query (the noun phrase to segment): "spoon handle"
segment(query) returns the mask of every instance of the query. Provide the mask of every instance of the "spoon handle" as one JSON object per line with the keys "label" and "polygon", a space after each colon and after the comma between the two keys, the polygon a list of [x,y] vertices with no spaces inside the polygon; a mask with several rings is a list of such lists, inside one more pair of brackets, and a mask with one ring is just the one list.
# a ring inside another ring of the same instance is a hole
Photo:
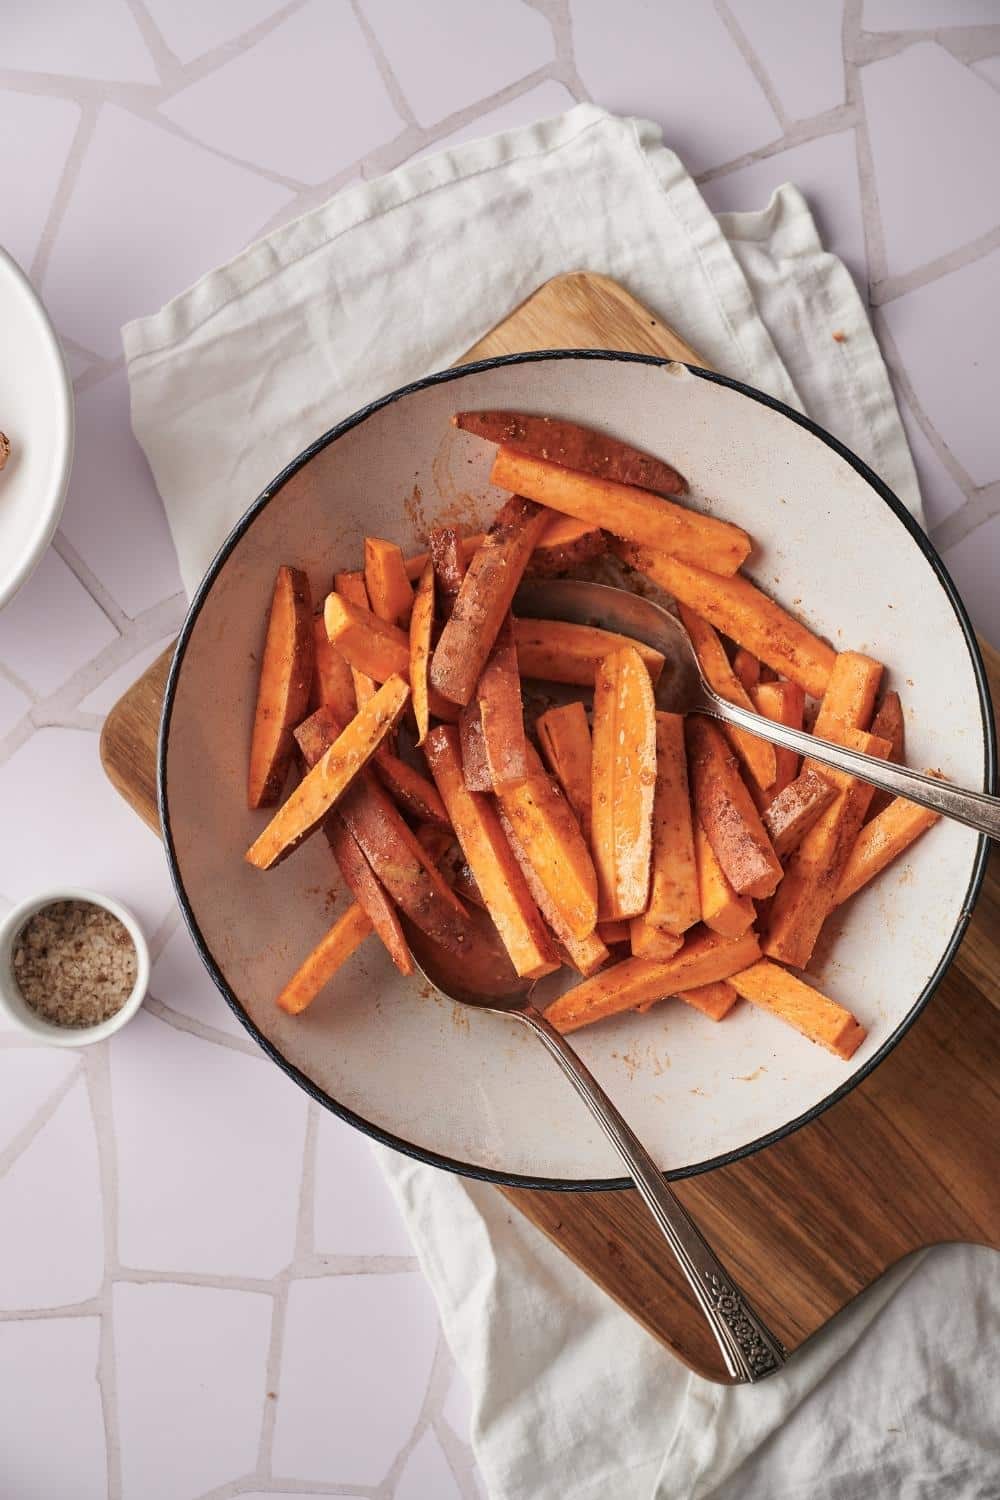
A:
{"label": "spoon handle", "polygon": [[798,751],[818,762],[840,769],[885,791],[908,799],[987,835],[994,840],[1000,839],[1000,798],[983,792],[963,789],[917,771],[845,747],[778,723],[722,699],[706,687],[704,703],[698,705],[698,711],[748,730],[775,744]]}
{"label": "spoon handle", "polygon": [[784,1348],[752,1309],[666,1182],[651,1156],[563,1035],[555,1029],[533,1005],[527,1003],[515,1013],[533,1029],[584,1100],[623,1159],[638,1190],[674,1254],[696,1300],[712,1328],[731,1377],[738,1382],[756,1382],[777,1371],[788,1357]]}

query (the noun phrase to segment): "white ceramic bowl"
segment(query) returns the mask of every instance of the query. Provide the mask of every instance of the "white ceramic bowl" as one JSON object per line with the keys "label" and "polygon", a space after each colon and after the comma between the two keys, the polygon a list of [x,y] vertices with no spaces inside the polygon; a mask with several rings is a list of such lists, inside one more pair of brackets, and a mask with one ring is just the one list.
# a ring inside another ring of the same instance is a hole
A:
{"label": "white ceramic bowl", "polygon": [[[415,550],[437,517],[481,526],[502,499],[488,482],[491,449],[448,424],[457,408],[514,407],[578,419],[673,461],[691,482],[690,503],[743,525],[757,539],[750,575],[839,647],[868,651],[885,663],[906,704],[909,759],[979,788],[992,777],[992,729],[982,669],[968,619],[933,549],[900,504],[862,464],[807,421],[760,394],[714,376],[644,357],[568,352],[493,361],[436,376],[374,404],[317,442],[273,482],[231,534],[197,594],[182,632],[167,691],[160,754],[161,817],[175,885],[190,928],[213,978],[261,1045],[310,1093],[380,1139],[436,1163],[500,1180],[558,1187],[621,1184],[620,1164],[586,1111],[532,1037],[510,1020],[459,1008],[395,973],[375,942],[365,943],[323,996],[298,1019],[277,1011],[274,994],[330,924],[327,891],[339,883],[324,840],[315,839],[266,876],[246,865],[242,854],[268,816],[245,809],[245,766],[268,599],[279,561],[305,568],[320,599],[334,570],[359,566],[366,530]],[[665,1170],[680,1175],[743,1153],[813,1117],[885,1057],[929,997],[963,933],[982,873],[987,843],[959,825],[941,823],[836,917],[817,955],[816,979],[864,1020],[870,1035],[850,1063],[840,1061],[762,1011],[742,1004],[719,1026],[675,1000],[584,1029],[572,1040]]]}
{"label": "white ceramic bowl", "polygon": [[[101,1041],[121,1029],[138,1011],[147,992],[150,974],[150,957],[147,942],[136,918],[128,909],[113,899],[88,889],[74,888],[54,888],[25,901],[11,910],[0,924],[0,1011],[23,1032],[38,1041],[55,1046],[78,1047]],[[136,981],[130,994],[119,1010],[102,1022],[90,1027],[67,1027],[50,1023],[28,1006],[13,974],[12,955],[18,934],[36,913],[55,902],[72,900],[89,903],[106,910],[118,919],[129,933],[136,950],[137,966]]]}
{"label": "white ceramic bowl", "polygon": [[0,249],[0,329],[3,333],[0,360],[0,428],[11,442],[11,457],[0,475],[0,607],[7,603],[31,574],[48,547],[61,516],[72,463],[74,428],[73,390],[59,342],[44,307],[19,266]]}

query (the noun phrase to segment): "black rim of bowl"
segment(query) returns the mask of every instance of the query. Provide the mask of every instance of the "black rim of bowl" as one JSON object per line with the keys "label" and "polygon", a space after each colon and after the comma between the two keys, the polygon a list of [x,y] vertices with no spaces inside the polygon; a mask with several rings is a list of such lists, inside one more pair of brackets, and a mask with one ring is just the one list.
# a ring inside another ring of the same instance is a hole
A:
{"label": "black rim of bowl", "polygon": [[[193,629],[219,573],[249,527],[290,478],[324,448],[386,406],[430,386],[461,380],[467,375],[504,366],[568,359],[663,366],[674,362],[655,356],[617,351],[560,349],[533,351],[488,359],[428,375],[370,403],[319,437],[274,478],[235,525],[211,563],[193,599],[180,632],[166,685],[157,756],[158,808],[171,878],[187,925],[203,963],[231,1009],[268,1056],[314,1100],[379,1142],[430,1165],[503,1186],[568,1191],[618,1190],[633,1186],[630,1178],[562,1179],[488,1169],[429,1150],[399,1137],[336,1101],[286,1058],[252,1022],[222,974],[199,927],[180,874],[171,825],[166,768],[170,726],[180,674]],[[727,388],[779,413],[823,442],[854,469],[893,513],[920,548],[950,602],[967,647],[978,690],[985,749],[984,780],[987,791],[996,791],[996,747],[990,693],[973,627],[952,580],[929,539],[897,497],[869,467],[823,428],[778,400],[746,384],[690,364],[686,368],[696,377]],[[669,1181],[690,1177],[744,1159],[817,1118],[870,1075],[902,1039],[933,995],[964,936],[985,873],[990,841],[983,835],[979,840],[962,909],[944,952],[910,1010],[873,1056],[843,1084],[796,1118],[743,1146],[693,1165],[663,1173]]]}

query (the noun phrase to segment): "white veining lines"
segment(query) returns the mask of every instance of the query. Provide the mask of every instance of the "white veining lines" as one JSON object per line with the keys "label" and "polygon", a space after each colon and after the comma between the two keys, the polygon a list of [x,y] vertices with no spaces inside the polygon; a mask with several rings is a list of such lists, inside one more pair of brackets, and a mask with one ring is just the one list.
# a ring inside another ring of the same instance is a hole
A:
{"label": "white veining lines", "polygon": [[[145,1016],[109,1045],[57,1058],[0,1029],[0,1205],[15,1228],[0,1254],[0,1363],[15,1361],[22,1389],[5,1451],[5,1482],[84,1497],[343,1495],[376,1500],[475,1500],[482,1491],[466,1436],[465,1396],[399,1219],[364,1140],[301,1095],[267,1063],[213,990],[179,921],[156,842],[120,803],[97,767],[97,731],[113,699],[178,629],[184,606],[161,504],[131,432],[118,328],[123,319],[150,310],[249,240],[319,204],[342,187],[478,133],[529,122],[582,99],[654,118],[696,169],[713,207],[756,208],[778,182],[800,176],[827,239],[846,257],[870,304],[918,461],[931,530],[984,632],[1000,639],[994,556],[1000,547],[1000,456],[993,441],[1000,206],[994,155],[1000,118],[1000,25],[963,24],[951,0],[921,6],[927,26],[907,30],[903,0],[714,0],[615,0],[613,26],[598,0],[493,0],[487,12],[462,0],[421,0],[419,27],[399,0],[222,0],[186,7],[169,0],[88,0],[85,11],[65,3],[54,26],[51,7],[21,6],[0,58],[0,141],[0,178],[11,244],[50,306],[67,349],[80,407],[77,463],[63,525],[45,562],[0,622],[0,911],[44,883],[74,878],[106,887],[138,907],[153,938],[154,981]],[[54,1350],[63,1433],[58,1453],[30,1414],[35,1391],[48,1390]]]}

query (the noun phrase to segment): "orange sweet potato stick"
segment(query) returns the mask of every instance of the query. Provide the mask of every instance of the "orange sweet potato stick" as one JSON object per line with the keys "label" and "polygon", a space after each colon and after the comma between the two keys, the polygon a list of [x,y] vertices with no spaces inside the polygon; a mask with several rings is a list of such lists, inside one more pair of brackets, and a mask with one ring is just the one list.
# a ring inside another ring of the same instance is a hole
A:
{"label": "orange sweet potato stick", "polygon": [[[717,633],[710,623],[682,604],[679,611],[682,622],[690,637],[703,672],[708,682],[723,699],[753,711],[754,704],[730,663]],[[777,771],[775,747],[751,733],[726,723],[721,728],[734,750],[753,778],[758,788],[765,790],[775,782]]]}
{"label": "orange sweet potato stick", "polygon": [[421,576],[412,605],[409,636],[409,672],[414,711],[417,727],[417,745],[422,744],[429,727],[429,690],[428,675],[435,610],[434,570],[429,562]]}
{"label": "orange sweet potato stick", "polygon": [[[343,600],[361,610],[370,611],[370,604],[363,574],[357,571],[337,572],[334,577],[334,590]],[[372,677],[352,664],[351,668],[357,706],[361,706],[376,692],[377,684]]]}
{"label": "orange sweet potato stick", "polygon": [[591,805],[592,743],[586,712],[582,702],[576,701],[547,710],[537,719],[536,732],[549,769],[556,777],[575,815],[588,846],[591,839]]}
{"label": "orange sweet potato stick", "polygon": [[556,515],[547,525],[533,551],[526,572],[527,577],[552,577],[561,575],[607,552],[608,548],[607,534],[598,526],[571,517]]}
{"label": "orange sweet potato stick", "polygon": [[[753,705],[759,713],[777,723],[799,729],[803,727],[805,695],[801,685],[788,681],[762,681],[751,693]],[[800,759],[798,752],[782,747],[775,747],[776,779],[758,801],[758,806],[766,806],[798,776]]]}
{"label": "orange sweet potato stick", "polygon": [[514,494],[501,509],[471,561],[433,655],[430,670],[430,683],[443,697],[463,706],[469,703],[535,545],[548,519],[546,512],[530,500]]}
{"label": "orange sweet potato stick", "polygon": [[430,769],[485,904],[518,975],[536,979],[560,967],[552,943],[503,832],[494,804],[486,795],[469,791],[464,783],[458,732],[454,726],[439,725],[428,734],[425,751]]}
{"label": "orange sweet potato stick", "polygon": [[876,695],[883,671],[882,664],[860,653],[846,650],[837,656],[812,730],[818,737],[842,743],[845,730],[866,730],[871,720]]}
{"label": "orange sweet potato stick", "polygon": [[413,605],[413,591],[407,576],[403,554],[398,545],[380,538],[366,536],[364,542],[364,577],[366,589],[373,612],[385,621],[404,625],[408,623]]}
{"label": "orange sweet potato stick", "polygon": [[545,1010],[546,1018],[561,1031],[566,1033],[650,1001],[654,1002],[731,976],[755,962],[760,952],[756,936],[752,931],[733,941],[701,928],[696,928],[687,936],[681,949],[674,957],[664,962],[632,957],[606,968],[559,997]]}
{"label": "orange sweet potato stick", "polygon": [[314,650],[314,673],[311,705],[313,709],[328,705],[344,723],[356,714],[357,706],[352,670],[342,655],[330,642],[326,630],[324,617],[321,611],[313,616]]}
{"label": "orange sweet potato stick", "polygon": [[433,783],[413,767],[395,755],[380,749],[373,762],[377,777],[399,806],[416,818],[442,829],[450,830],[450,824],[443,804]]}
{"label": "orange sweet potato stick", "polygon": [[505,824],[514,830],[519,846],[547,895],[547,906],[557,912],[561,929],[577,940],[583,940],[593,933],[597,919],[597,877],[591,856],[569,803],[545,771],[533,746],[527,745],[526,776],[519,784],[498,788],[497,793]]}
{"label": "orange sweet potato stick", "polygon": [[602,941],[609,947],[630,942],[630,920],[623,920],[604,921],[598,923],[596,930]]}
{"label": "orange sweet potato stick", "polygon": [[668,957],[669,940],[680,946],[680,935],[700,919],[701,911],[684,738],[684,722],[682,716],[656,712],[657,776],[654,797],[650,893],[647,910],[631,921],[631,951],[639,956]]}
{"label": "orange sweet potato stick", "polygon": [[615,535],[645,546],[653,547],[723,574],[734,574],[751,550],[751,539],[741,528],[630,486],[591,476],[501,446],[491,471],[491,481],[500,488],[528,497],[549,508],[601,527],[613,526]]}
{"label": "orange sweet potato stick", "polygon": [[646,665],[653,685],[658,681],[664,662],[664,656],[653,648],[622,635],[591,626],[562,621],[516,618],[514,628],[521,676],[588,687],[593,685],[599,665],[613,651],[629,645],[637,651]]}
{"label": "orange sweet potato stick", "polygon": [[286,984],[277,997],[277,1005],[287,1013],[293,1015],[301,1014],[314,1000],[336,971],[345,963],[372,932],[372,921],[359,903],[354,902],[343,913]]}
{"label": "orange sweet potato stick", "polygon": [[837,788],[816,770],[807,768],[775,797],[763,814],[762,821],[777,856],[783,859],[800,843],[805,834],[837,795]]}
{"label": "orange sweet potato stick", "polygon": [[597,877],[601,920],[635,916],[645,910],[649,892],[653,806],[656,776],[656,733],[655,706],[649,674],[637,650],[629,645],[611,653],[599,667],[594,688],[592,782],[592,847]]}
{"label": "orange sweet potato stick", "polygon": [[476,698],[461,711],[459,718],[459,732],[464,781],[468,790],[483,793],[492,791],[493,783],[485,746],[480,705]]}
{"label": "orange sweet potato stick", "polygon": [[[436,864],[373,776],[366,770],[341,801],[338,811],[393,901],[422,931],[451,951],[462,952],[468,926],[465,911],[437,869]],[[336,740],[342,728],[328,709],[317,711],[296,730],[296,738],[307,762],[318,760]]]}
{"label": "orange sweet potato stick", "polygon": [[[814,769],[837,788],[837,796],[804,837],[792,855],[770,911],[767,936],[762,948],[767,956],[802,969],[808,963],[823,923],[833,908],[841,877],[858,835],[873,792],[873,787],[833,768],[806,761],[806,768]],[[885,758],[890,747],[888,741],[858,730],[845,729],[842,740],[848,747]]]}
{"label": "orange sweet potato stick", "polygon": [[429,558],[433,568],[440,600],[440,613],[442,620],[449,618],[467,568],[468,557],[472,555],[474,548],[466,555],[456,529],[449,527],[440,527],[430,532],[428,536]]}
{"label": "orange sweet potato stick", "polygon": [[612,544],[616,553],[714,626],[780,674],[798,683],[811,696],[820,698],[825,691],[836,653],[831,645],[820,639],[742,576],[722,577],[703,566],[696,566],[648,547]]}
{"label": "orange sweet potato stick", "polygon": [[669,464],[606,435],[562,419],[510,411],[493,410],[460,412],[452,417],[454,425],[486,440],[576,470],[666,496],[684,494],[688,488],[683,476]]}
{"label": "orange sweet potato stick", "polygon": [[921,834],[938,821],[938,814],[902,798],[895,798],[873,819],[864,826],[849,854],[834,896],[834,905],[838,906],[852,896],[909,847]]}
{"label": "orange sweet potato stick", "polygon": [[[871,732],[889,741],[892,747],[888,759],[900,765],[905,761],[905,722],[899,692],[889,691],[884,694],[879,708],[871,724]],[[894,799],[890,793],[877,789],[869,806],[868,817],[869,822],[886,809]]]}
{"label": "orange sweet potato stick", "polygon": [[753,689],[760,683],[761,664],[757,658],[742,646],[737,648],[732,661],[733,671],[747,693],[751,694]]}
{"label": "orange sweet potato stick", "polygon": [[[410,664],[410,648],[408,635],[396,626],[381,620],[371,611],[349,602],[335,592],[327,596],[324,606],[325,625],[331,642],[357,672],[354,685],[361,701],[364,690],[359,691],[359,675],[383,683],[392,674],[408,679]],[[459,711],[430,688],[428,696],[430,714],[456,721]]]}
{"label": "orange sweet potato stick", "polygon": [[476,698],[479,704],[483,746],[493,789],[499,792],[524,780],[528,772],[520,680],[512,619],[507,615],[477,685]]}
{"label": "orange sweet potato stick", "polygon": [[330,810],[343,796],[385,737],[397,724],[409,698],[409,688],[401,678],[392,676],[359,712],[303,779],[248,850],[245,858],[258,869],[270,869],[290,854],[316,829]]}
{"label": "orange sweet potato stick", "polygon": [[281,797],[294,750],[293,728],[305,713],[312,684],[314,644],[309,583],[303,571],[283,565],[278,569],[273,590],[261,665],[249,763],[247,798],[250,809],[274,805]]}
{"label": "orange sweet potato stick", "polygon": [[740,997],[729,980],[719,980],[696,988],[679,991],[677,997],[685,1003],[700,1011],[714,1021],[721,1021],[732,1009]]}
{"label": "orange sweet potato stick", "polygon": [[761,960],[744,971],[730,975],[729,982],[738,994],[752,1003],[778,1016],[811,1040],[823,1046],[844,1060],[850,1059],[867,1034],[866,1029],[852,1013],[776,964]]}
{"label": "orange sweet potato stick", "polygon": [[[361,849],[338,811],[332,811],[324,821],[324,831],[342,875],[356,902],[363,908],[396,967],[402,974],[411,975],[414,970],[412,957],[396,910]],[[311,769],[336,737],[336,731],[332,734],[311,734],[308,729],[299,738],[300,749],[307,769]],[[325,722],[323,711],[319,710],[320,721]]]}
{"label": "orange sweet potato stick", "polygon": [[701,823],[694,819],[694,838],[702,921],[706,927],[727,938],[734,939],[742,935],[753,925],[755,918],[754,903],[750,897],[738,895],[733,889],[720,866]]}
{"label": "orange sweet potato stick", "polygon": [[611,954],[596,932],[592,931],[582,938],[576,937],[565,921],[560,906],[553,901],[547,886],[536,870],[535,863],[522,844],[513,822],[509,819],[501,801],[499,811],[501,825],[524,877],[529,892],[562,948],[570,964],[585,977],[595,972],[609,960]]}
{"label": "orange sweet potato stick", "polygon": [[660,961],[665,961],[673,957],[681,948],[684,940],[682,935],[656,928],[641,915],[630,919],[630,944],[632,955]]}
{"label": "orange sweet potato stick", "polygon": [[685,725],[689,768],[694,808],[718,861],[734,890],[750,897],[765,898],[773,894],[782,878],[782,868],[744,782],[740,776],[735,756],[718,727],[700,715],[692,715]]}

